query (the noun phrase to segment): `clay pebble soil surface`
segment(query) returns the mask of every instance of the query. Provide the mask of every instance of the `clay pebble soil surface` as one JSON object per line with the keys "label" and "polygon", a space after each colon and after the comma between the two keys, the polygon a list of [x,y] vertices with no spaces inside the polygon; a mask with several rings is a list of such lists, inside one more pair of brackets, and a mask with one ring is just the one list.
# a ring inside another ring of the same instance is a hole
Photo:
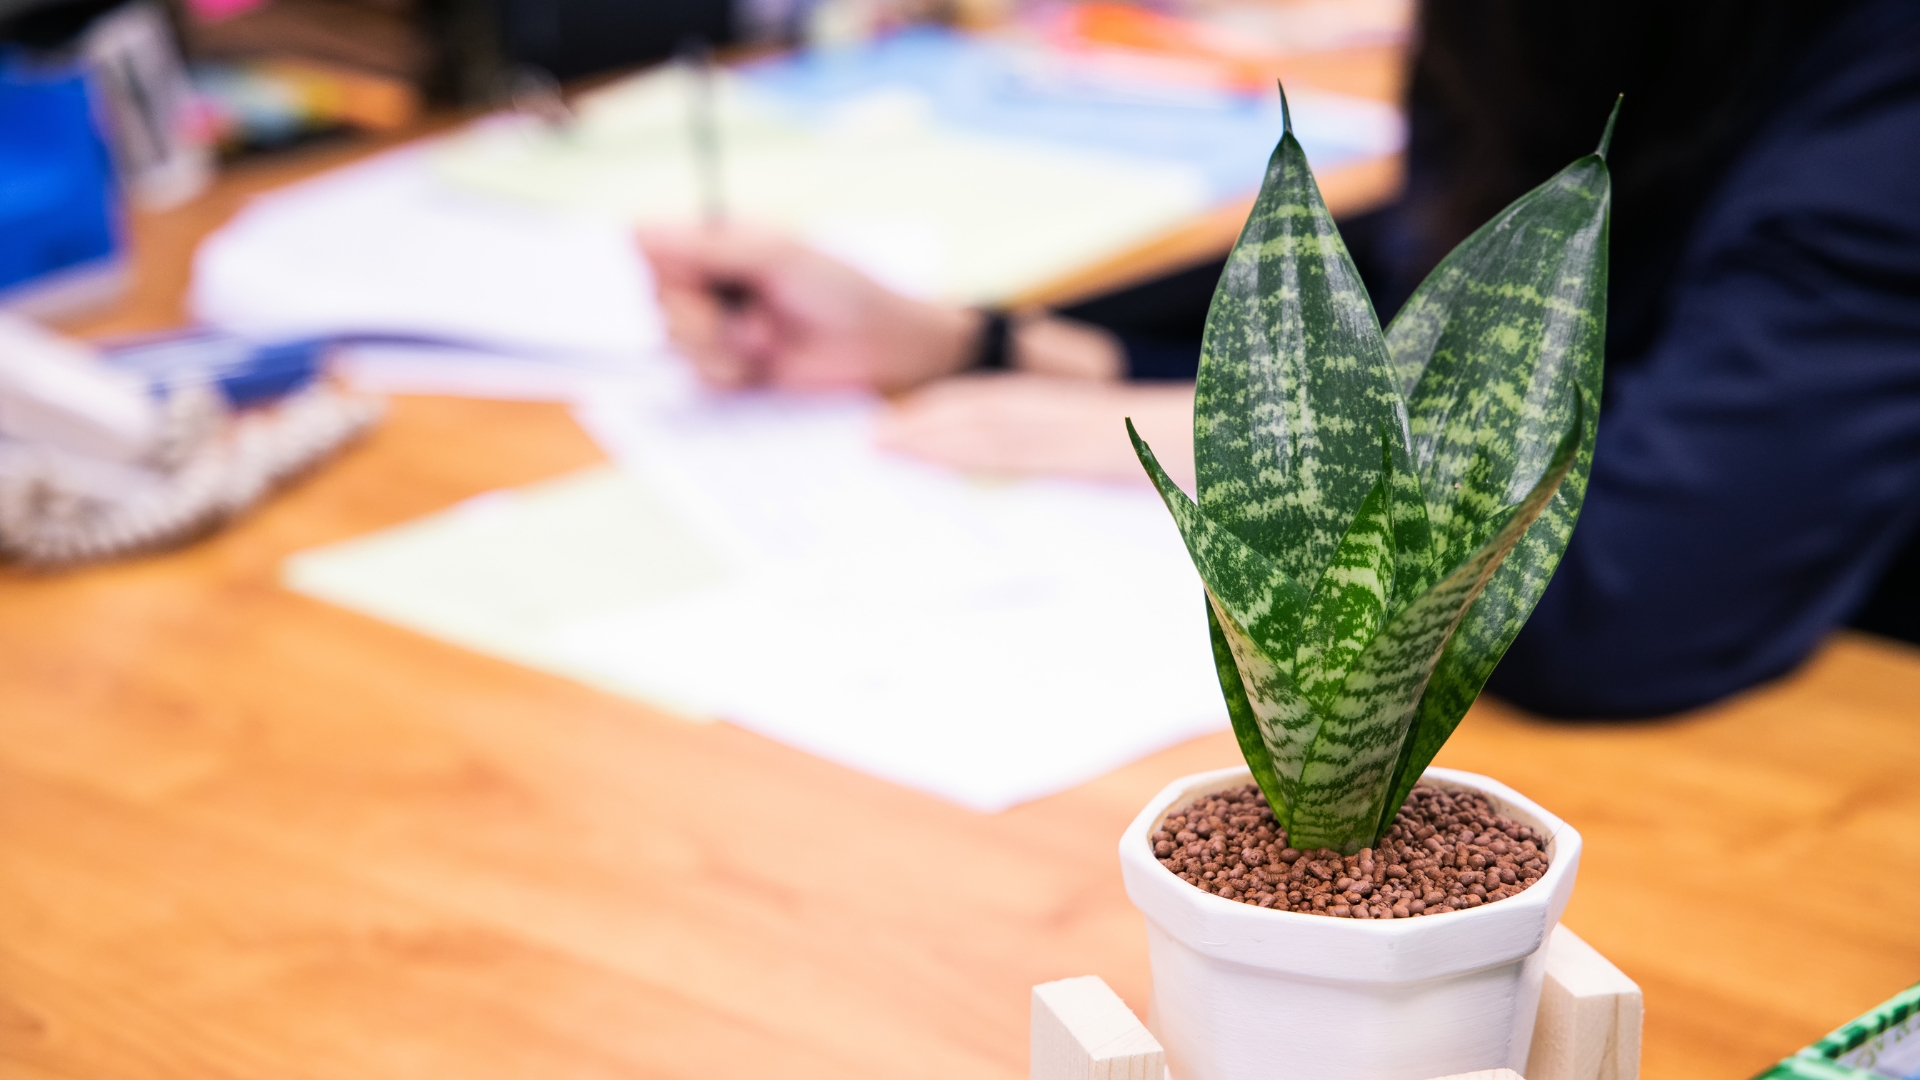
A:
{"label": "clay pebble soil surface", "polygon": [[1368,919],[1407,918],[1469,908],[1507,898],[1534,884],[1547,869],[1546,835],[1498,813],[1488,799],[1475,792],[1416,786],[1378,847],[1344,857],[1331,849],[1294,850],[1256,784],[1249,785],[1197,799],[1167,816],[1149,839],[1160,862],[1180,878],[1210,893],[1251,905],[1325,916]]}

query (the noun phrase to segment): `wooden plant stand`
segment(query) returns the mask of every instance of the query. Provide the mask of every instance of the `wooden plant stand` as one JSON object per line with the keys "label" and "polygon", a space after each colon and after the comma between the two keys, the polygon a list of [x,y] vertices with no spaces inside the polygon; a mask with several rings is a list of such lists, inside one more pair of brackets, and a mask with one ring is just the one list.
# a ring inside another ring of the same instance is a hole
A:
{"label": "wooden plant stand", "polygon": [[[1507,1069],[1462,1074],[1437,1080],[1638,1080],[1643,996],[1635,982],[1564,926],[1557,926],[1549,941],[1545,978],[1525,1078]],[[1084,976],[1037,985],[1032,990],[1030,1080],[1163,1080],[1167,1075],[1163,1050],[1152,1034],[1099,976]]]}

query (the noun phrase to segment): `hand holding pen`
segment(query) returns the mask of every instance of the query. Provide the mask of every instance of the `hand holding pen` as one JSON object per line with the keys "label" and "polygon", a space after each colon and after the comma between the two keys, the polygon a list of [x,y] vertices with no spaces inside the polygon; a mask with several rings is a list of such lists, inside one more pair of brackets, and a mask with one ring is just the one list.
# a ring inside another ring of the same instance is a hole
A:
{"label": "hand holding pen", "polygon": [[710,51],[699,39],[689,39],[679,53],[686,74],[689,142],[702,214],[699,228],[649,231],[641,244],[654,266],[670,331],[707,383],[726,388],[765,385],[801,389],[847,388],[902,389],[959,369],[967,362],[979,316],[898,296],[845,265],[771,233],[731,224],[727,210],[716,102],[716,77]]}
{"label": "hand holding pen", "polygon": [[[672,337],[707,383],[722,388],[765,386],[795,389],[870,389],[895,392],[959,370],[970,362],[981,320],[977,312],[900,296],[841,262],[774,233],[741,225],[646,230],[639,241],[656,274],[660,301]],[[731,304],[716,285],[741,289],[751,300],[743,304]]]}

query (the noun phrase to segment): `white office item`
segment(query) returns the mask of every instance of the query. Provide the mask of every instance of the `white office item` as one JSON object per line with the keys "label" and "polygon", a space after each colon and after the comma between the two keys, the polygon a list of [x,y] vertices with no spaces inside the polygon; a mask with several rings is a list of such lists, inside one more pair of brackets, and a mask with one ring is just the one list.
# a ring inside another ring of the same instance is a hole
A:
{"label": "white office item", "polygon": [[368,399],[344,396],[323,386],[310,387],[271,407],[231,419],[210,387],[201,386],[168,398],[161,440],[142,461],[123,463],[67,452],[46,444],[0,441],[0,556],[39,566],[60,566],[94,561],[156,549],[194,537],[254,504],[277,484],[302,471],[359,433],[379,415],[378,404]]}
{"label": "white office item", "polygon": [[44,445],[68,453],[115,462],[133,461],[149,451],[160,434],[162,412],[140,377],[106,368],[95,350],[80,342],[56,335],[23,318],[0,311],[0,439]]}
{"label": "white office item", "polygon": [[334,379],[358,392],[373,395],[421,395],[521,401],[578,402],[609,394],[632,395],[677,378],[669,362],[597,354],[546,354],[531,356],[427,342],[387,341],[347,341],[330,349],[327,368]]}
{"label": "white office item", "polygon": [[[44,567],[80,563],[148,550],[191,537],[253,504],[275,484],[302,470],[362,430],[379,412],[376,403],[311,384],[278,404],[233,415],[229,385],[174,370],[172,382],[157,382],[155,371],[116,367],[85,345],[58,337],[16,317],[0,314],[0,556]],[[224,370],[227,376],[245,376],[244,370]]]}
{"label": "white office item", "polygon": [[[839,236],[887,237],[911,251],[900,259],[936,266],[922,292],[957,303],[997,300],[1137,245],[1203,212],[1211,203],[1204,173],[1185,164],[950,130],[933,122],[924,104],[910,94],[879,93],[837,107],[820,123],[801,123],[738,77],[721,71],[713,82],[715,120],[726,170],[723,180],[731,219],[800,235],[832,250]],[[625,225],[698,224],[705,214],[700,172],[687,135],[687,98],[696,92],[686,71],[671,68],[613,87],[579,104],[580,122],[560,133],[528,125],[490,125],[449,142],[435,164],[451,185],[507,201]]]}
{"label": "white office item", "polygon": [[193,91],[164,6],[151,0],[122,5],[99,17],[87,31],[80,46],[91,78],[109,120],[107,136],[121,181],[135,202],[143,208],[160,211],[182,204],[200,194],[213,179],[215,156],[194,110]]}
{"label": "white office item", "polygon": [[[935,31],[915,31],[847,52],[827,51],[716,74],[708,86],[683,68],[661,68],[596,91],[577,102],[578,121],[561,131],[542,125],[486,125],[448,141],[436,165],[451,184],[518,202],[630,225],[699,223],[707,200],[697,141],[688,137],[689,103],[709,99],[730,218],[796,234],[863,267],[915,265],[903,290],[962,304],[1001,301],[1137,246],[1256,186],[1283,125],[1278,95],[1252,99],[1158,84],[1132,85],[1128,100],[1060,78],[1065,56],[1033,56],[998,42]],[[1401,139],[1399,116],[1390,106],[1341,95],[1302,92],[1293,99],[1296,132],[1320,169],[1391,152]]]}
{"label": "white office item", "polygon": [[[741,568],[728,585],[669,605],[612,616],[575,628],[567,644],[575,656],[660,679],[684,699],[703,692],[709,711],[800,749],[979,809],[996,810],[1082,782],[1168,745],[1225,725],[1195,579],[1151,489],[1055,480],[987,481],[875,450],[871,435],[879,404],[862,398],[805,400],[763,394],[670,403],[595,400],[575,409],[583,424],[631,474],[645,477]],[[728,639],[743,633],[754,662],[743,665]]]}
{"label": "white office item", "polygon": [[520,353],[630,357],[659,349],[664,337],[649,272],[626,230],[445,188],[425,165],[427,148],[393,152],[260,197],[203,242],[196,255],[189,303],[198,319],[258,340],[365,335],[433,339]]}
{"label": "white office item", "polygon": [[[490,118],[442,140],[397,151],[261,197],[202,243],[189,299],[196,317],[256,339],[359,335],[404,336],[527,355],[634,357],[660,349],[664,337],[649,272],[633,244],[634,225],[702,222],[708,202],[689,129],[689,105],[702,91],[683,66],[668,66],[586,95],[573,122],[557,125],[518,115]],[[1135,247],[1254,187],[1282,124],[1275,100],[1128,105],[1031,86],[1025,66],[992,58],[994,84],[969,97],[925,83],[919,60],[964,77],[985,45],[908,35],[885,46],[920,50],[879,66],[919,72],[920,83],[877,82],[854,94],[831,93],[839,78],[803,78],[814,59],[711,76],[712,126],[729,220],[785,230],[905,294],[969,303],[1002,300]],[[1392,152],[1400,143],[1400,121],[1391,106],[1338,95],[1301,93],[1292,101],[1296,130],[1318,168]]]}
{"label": "white office item", "polygon": [[695,716],[722,718],[816,755],[981,810],[993,811],[1081,783],[1155,750],[1225,726],[1196,580],[1151,490],[1053,481],[989,482],[881,454],[872,448],[873,401],[704,396],[597,398],[576,413],[623,467],[489,497],[411,525],[295,556],[285,570],[290,587],[466,645]]}
{"label": "white office item", "polygon": [[459,645],[694,715],[695,710],[618,667],[576,662],[563,645],[568,628],[611,614],[642,609],[717,585],[727,579],[729,564],[650,488],[610,467],[598,467],[545,483],[483,494],[437,514],[365,537],[293,556],[282,574],[289,587]]}

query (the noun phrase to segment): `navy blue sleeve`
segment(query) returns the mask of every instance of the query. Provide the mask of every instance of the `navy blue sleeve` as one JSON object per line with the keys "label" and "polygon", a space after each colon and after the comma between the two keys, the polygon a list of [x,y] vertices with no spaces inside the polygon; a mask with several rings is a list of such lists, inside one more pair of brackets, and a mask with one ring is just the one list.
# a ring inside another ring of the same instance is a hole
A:
{"label": "navy blue sleeve", "polygon": [[1878,3],[1883,24],[1825,82],[1791,102],[1731,171],[1695,226],[1672,294],[1667,327],[1643,359],[1609,379],[1589,492],[1568,552],[1531,620],[1489,683],[1490,691],[1532,711],[1563,717],[1620,717],[1668,713],[1703,704],[1785,673],[1851,614],[1920,526],[1920,32],[1919,3]]}

